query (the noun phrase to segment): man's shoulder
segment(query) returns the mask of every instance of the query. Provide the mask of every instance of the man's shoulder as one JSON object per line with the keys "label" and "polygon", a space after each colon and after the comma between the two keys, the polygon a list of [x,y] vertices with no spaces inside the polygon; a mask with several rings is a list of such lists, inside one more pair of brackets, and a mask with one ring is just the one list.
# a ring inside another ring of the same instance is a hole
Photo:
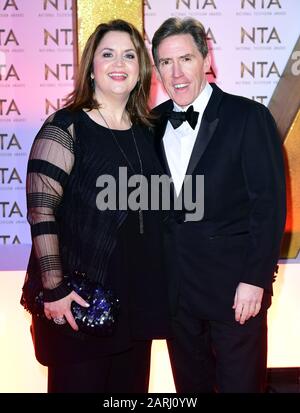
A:
{"label": "man's shoulder", "polygon": [[223,92],[223,101],[230,105],[232,109],[237,110],[240,112],[242,111],[251,112],[264,112],[268,111],[268,108],[264,105],[258,102],[243,96],[239,95],[232,94],[227,92]]}
{"label": "man's shoulder", "polygon": [[167,100],[158,105],[152,109],[152,113],[159,115],[160,115],[173,108],[173,101],[170,99]]}
{"label": "man's shoulder", "polygon": [[268,107],[261,103],[250,99],[243,96],[231,94],[223,91],[222,110],[221,108],[222,115],[226,117],[234,115],[237,121],[247,120],[251,122],[255,122],[259,120],[269,123],[276,124],[272,114],[268,108]]}

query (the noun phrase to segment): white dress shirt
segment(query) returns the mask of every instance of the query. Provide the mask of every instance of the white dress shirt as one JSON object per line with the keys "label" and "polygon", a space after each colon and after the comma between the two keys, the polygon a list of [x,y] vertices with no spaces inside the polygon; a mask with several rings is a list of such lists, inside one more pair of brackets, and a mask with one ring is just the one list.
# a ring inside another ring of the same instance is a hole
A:
{"label": "white dress shirt", "polygon": [[[184,121],[181,126],[176,129],[174,129],[169,120],[168,122],[163,140],[165,152],[177,195],[179,195],[185,176],[188,165],[200,126],[203,114],[212,93],[212,88],[208,82],[203,90],[193,103],[186,107],[184,110],[187,110],[189,106],[193,106],[195,111],[199,112],[198,121],[194,130],[187,121]],[[182,111],[183,109],[174,102],[174,111]]]}

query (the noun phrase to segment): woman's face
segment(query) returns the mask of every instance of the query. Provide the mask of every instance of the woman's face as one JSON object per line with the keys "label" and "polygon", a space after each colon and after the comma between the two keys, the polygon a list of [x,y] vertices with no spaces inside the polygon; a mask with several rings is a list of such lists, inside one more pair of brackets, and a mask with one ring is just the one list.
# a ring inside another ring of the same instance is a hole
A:
{"label": "woman's face", "polygon": [[119,97],[123,100],[129,98],[130,92],[134,89],[139,77],[139,66],[138,57],[134,46],[128,33],[119,31],[110,31],[104,35],[95,52],[93,62],[93,74],[95,81],[95,97],[100,103],[104,98]]}

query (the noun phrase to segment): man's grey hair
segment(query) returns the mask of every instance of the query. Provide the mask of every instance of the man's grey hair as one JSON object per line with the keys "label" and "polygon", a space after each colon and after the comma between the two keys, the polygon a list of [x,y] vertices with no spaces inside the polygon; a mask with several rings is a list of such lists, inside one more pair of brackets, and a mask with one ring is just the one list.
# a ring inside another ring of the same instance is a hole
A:
{"label": "man's grey hair", "polygon": [[162,24],[157,30],[154,35],[152,41],[152,53],[155,65],[158,67],[159,63],[158,52],[158,48],[161,42],[166,38],[170,36],[184,34],[190,34],[193,38],[198,49],[204,59],[208,53],[208,47],[207,43],[206,34],[204,27],[198,20],[191,18],[182,19],[178,18],[170,18],[165,21]]}

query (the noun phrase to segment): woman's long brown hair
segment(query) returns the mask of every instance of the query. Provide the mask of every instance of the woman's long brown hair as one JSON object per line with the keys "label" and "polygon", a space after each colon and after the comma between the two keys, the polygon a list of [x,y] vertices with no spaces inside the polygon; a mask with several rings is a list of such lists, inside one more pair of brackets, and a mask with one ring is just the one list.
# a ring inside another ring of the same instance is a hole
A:
{"label": "woman's long brown hair", "polygon": [[139,79],[134,89],[131,92],[126,107],[132,123],[142,123],[148,126],[152,126],[151,119],[154,119],[149,112],[148,102],[150,93],[152,69],[150,58],[142,37],[136,28],[131,24],[123,20],[113,20],[108,23],[103,23],[98,26],[89,38],[85,46],[80,63],[74,89],[67,97],[66,105],[71,110],[76,110],[85,108],[90,109],[99,107],[99,102],[97,102],[94,96],[94,89],[91,77],[93,70],[93,61],[95,52],[100,42],[106,33],[113,31],[118,31],[128,33],[135,48],[138,57],[139,65]]}

